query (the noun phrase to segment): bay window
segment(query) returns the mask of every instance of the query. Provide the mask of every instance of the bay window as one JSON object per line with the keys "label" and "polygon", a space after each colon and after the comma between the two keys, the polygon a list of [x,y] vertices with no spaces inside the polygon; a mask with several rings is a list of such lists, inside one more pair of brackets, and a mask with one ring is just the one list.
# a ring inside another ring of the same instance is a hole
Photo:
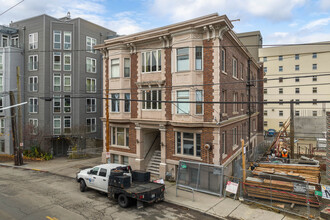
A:
{"label": "bay window", "polygon": [[203,64],[202,60],[203,54],[203,48],[201,46],[197,46],[195,49],[195,70],[202,70],[202,66]]}
{"label": "bay window", "polygon": [[114,93],[112,94],[111,95],[111,112],[119,112],[120,110],[119,94],[120,93]]}
{"label": "bay window", "polygon": [[177,49],[177,70],[178,72],[182,71],[186,71],[190,70],[189,65],[189,49],[188,47],[186,48],[181,48]]}
{"label": "bay window", "polygon": [[149,109],[156,110],[161,109],[161,103],[162,97],[161,90],[146,90],[142,91],[142,101],[143,99],[142,105],[142,109]]}
{"label": "bay window", "polygon": [[154,51],[143,52],[141,53],[142,59],[142,72],[144,73],[161,71],[161,50],[152,50]]}
{"label": "bay window", "polygon": [[120,76],[119,61],[119,59],[112,59],[111,62],[111,78],[119,78]]}
{"label": "bay window", "polygon": [[189,114],[190,112],[190,103],[186,103],[188,102],[190,97],[189,94],[189,90],[184,90],[182,91],[177,91],[177,102],[178,100],[177,107],[177,113],[180,114]]}

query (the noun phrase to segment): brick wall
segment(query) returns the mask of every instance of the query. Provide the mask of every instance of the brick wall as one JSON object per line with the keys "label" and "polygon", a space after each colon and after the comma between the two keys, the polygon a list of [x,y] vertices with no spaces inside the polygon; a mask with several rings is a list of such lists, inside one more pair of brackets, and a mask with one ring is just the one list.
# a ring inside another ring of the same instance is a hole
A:
{"label": "brick wall", "polygon": [[[136,84],[137,80],[138,70],[138,58],[136,53],[131,55],[131,99],[136,100],[138,99],[138,88]],[[137,118],[137,112],[138,102],[136,101],[131,101],[131,118]]]}
{"label": "brick wall", "polygon": [[[171,89],[172,84],[172,80],[171,65],[171,54],[172,48],[166,48],[165,51],[165,74],[166,82],[165,97],[165,101],[171,101],[172,99],[171,95],[172,91],[172,87]],[[165,103],[165,114],[166,120],[172,120],[172,107],[171,103]]]}
{"label": "brick wall", "polygon": [[[134,123],[130,123],[129,126],[129,149],[118,148],[114,147],[110,147],[110,150],[121,151],[121,152],[136,153],[136,134],[135,125]],[[110,140],[112,137],[112,135],[110,135]],[[111,144],[111,139],[110,142]]]}
{"label": "brick wall", "polygon": [[[264,83],[263,78],[264,80],[263,64],[259,69],[258,74],[258,78],[256,79],[260,80],[257,82],[258,88],[258,96],[257,100],[258,102],[262,102],[264,99],[264,92],[263,94],[264,87]],[[263,114],[264,110],[264,105],[262,104],[257,104],[258,107],[257,110],[259,112],[258,119],[258,123],[257,130],[260,134],[261,133],[264,131],[264,124],[263,126],[264,120]]]}
{"label": "brick wall", "polygon": [[328,112],[326,113],[327,119],[327,125],[326,123],[327,131],[327,159],[328,157],[327,162],[326,172],[328,180],[330,181],[330,164],[329,160],[330,156],[330,112]]}
{"label": "brick wall", "polygon": [[[214,94],[213,96],[214,90],[212,85],[214,78],[213,74],[214,72],[214,64],[213,62],[214,58],[213,54],[214,50],[213,48],[214,44],[212,40],[203,40],[203,48],[204,46],[203,53],[203,81],[204,87],[203,85],[204,93],[204,101],[206,102],[210,102],[214,101]],[[207,104],[209,103],[205,103],[204,106],[204,121],[207,122],[212,122],[213,120],[214,105],[213,103]]]}

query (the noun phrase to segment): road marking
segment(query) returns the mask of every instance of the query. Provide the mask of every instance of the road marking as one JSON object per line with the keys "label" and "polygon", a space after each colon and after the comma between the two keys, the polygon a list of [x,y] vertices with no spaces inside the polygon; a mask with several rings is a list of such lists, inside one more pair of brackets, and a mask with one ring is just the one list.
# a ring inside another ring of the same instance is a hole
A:
{"label": "road marking", "polygon": [[54,218],[47,216],[46,217],[47,219],[52,220],[59,220],[57,218],[53,217]]}

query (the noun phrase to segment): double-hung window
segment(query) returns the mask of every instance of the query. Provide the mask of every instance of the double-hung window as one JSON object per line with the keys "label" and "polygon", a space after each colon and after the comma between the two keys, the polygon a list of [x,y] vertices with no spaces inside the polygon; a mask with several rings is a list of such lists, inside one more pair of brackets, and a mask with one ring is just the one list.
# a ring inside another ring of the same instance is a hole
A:
{"label": "double-hung window", "polygon": [[221,139],[221,146],[223,150],[223,154],[227,154],[226,141],[226,131],[224,132],[222,132]]}
{"label": "double-hung window", "polygon": [[3,92],[4,90],[4,85],[3,78],[3,74],[4,73],[0,72],[0,92]]}
{"label": "double-hung window", "polygon": [[87,72],[92,73],[96,73],[96,59],[91,58],[87,57],[86,60],[86,68]]}
{"label": "double-hung window", "polygon": [[180,114],[189,114],[190,112],[190,105],[189,101],[190,99],[189,90],[184,90],[182,91],[177,91],[177,102],[178,100],[177,107],[177,113]]}
{"label": "double-hung window", "polygon": [[5,118],[1,118],[0,121],[0,133],[2,136],[5,132]]}
{"label": "double-hung window", "polygon": [[38,33],[31,33],[33,34],[29,34],[29,50],[38,49]]}
{"label": "double-hung window", "polygon": [[38,111],[38,98],[29,98],[29,113],[37,113]]}
{"label": "double-hung window", "polygon": [[63,56],[64,61],[63,68],[64,71],[71,71],[71,53],[64,53]]}
{"label": "double-hung window", "polygon": [[30,118],[29,121],[29,123],[31,127],[31,134],[36,135],[38,132],[38,119],[36,119]]}
{"label": "double-hung window", "polygon": [[54,31],[53,34],[53,49],[61,49],[61,31]]}
{"label": "double-hung window", "polygon": [[53,120],[53,134],[56,135],[60,135],[61,133],[61,116],[57,115],[54,115]]}
{"label": "double-hung window", "polygon": [[71,116],[64,116],[64,133],[66,134],[70,134],[71,132]]}
{"label": "double-hung window", "polygon": [[38,55],[31,55],[30,57],[29,55],[29,60],[28,67],[29,71],[33,71],[38,70]]}
{"label": "double-hung window", "polygon": [[233,58],[233,64],[232,62],[233,68],[232,72],[233,70],[233,76],[234,78],[238,78],[237,73],[237,59],[235,58]]}
{"label": "double-hung window", "polygon": [[54,74],[53,79],[53,91],[56,92],[60,92],[61,90],[61,75],[59,74]]}
{"label": "double-hung window", "polygon": [[72,32],[64,31],[64,48],[62,49],[67,50],[71,50]]}
{"label": "double-hung window", "polygon": [[2,73],[3,69],[3,56],[4,55],[0,54],[0,73]]}
{"label": "double-hung window", "polygon": [[150,109],[154,110],[161,109],[161,103],[162,97],[161,90],[157,90],[156,89],[152,90],[146,90],[142,91],[142,98],[144,102],[142,104],[142,109]]}
{"label": "double-hung window", "polygon": [[86,124],[87,132],[91,133],[96,132],[96,118],[87,118],[86,120]]}
{"label": "double-hung window", "polygon": [[234,104],[233,105],[233,112],[238,112],[238,93],[236,92],[234,92],[233,97]]}
{"label": "double-hung window", "polygon": [[66,74],[64,75],[63,84],[64,84],[63,87],[63,91],[66,92],[71,92],[71,76],[70,74]]}
{"label": "double-hung window", "polygon": [[111,95],[111,112],[119,112],[120,110],[119,94],[120,93],[114,93],[112,94]]}
{"label": "double-hung window", "polygon": [[65,95],[64,98],[64,113],[71,113],[71,99],[69,95]]}
{"label": "double-hung window", "polygon": [[86,101],[86,109],[87,107],[86,112],[89,113],[95,113],[96,111],[96,98],[87,98]]}
{"label": "double-hung window", "polygon": [[143,52],[141,53],[142,57],[142,72],[144,73],[161,71],[161,50],[152,50],[154,51]]}
{"label": "double-hung window", "polygon": [[119,60],[120,59],[111,59],[111,78],[119,78],[120,76]]}
{"label": "double-hung window", "polygon": [[225,49],[221,49],[221,69],[224,73],[226,70],[226,61],[225,63],[226,57],[226,53]]}
{"label": "double-hung window", "polygon": [[112,145],[125,146],[129,147],[129,128],[117,127],[112,127]]}
{"label": "double-hung window", "polygon": [[124,112],[130,112],[130,93],[125,93],[124,96],[125,94],[124,100],[125,98],[124,105]]}
{"label": "double-hung window", "polygon": [[54,52],[53,55],[53,70],[57,70],[60,71],[61,69],[61,52]]}
{"label": "double-hung window", "polygon": [[203,114],[203,91],[201,90],[196,90],[196,94],[195,92],[196,98],[196,114]]}
{"label": "double-hung window", "polygon": [[191,156],[200,157],[201,155],[201,134],[196,133],[180,132],[176,132],[176,154],[186,155]]}
{"label": "double-hung window", "polygon": [[2,45],[0,46],[5,47],[9,46],[9,39],[8,35],[2,35]]}
{"label": "double-hung window", "polygon": [[203,62],[202,63],[203,59],[202,61],[203,57],[203,48],[204,47],[198,46],[196,47],[195,48],[195,70],[202,70]]}
{"label": "double-hung window", "polygon": [[92,78],[87,78],[86,81],[86,92],[91,93],[96,93],[96,79]]}
{"label": "double-hung window", "polygon": [[86,40],[86,50],[87,52],[96,53],[96,52],[93,47],[96,45],[96,39],[94,38],[88,37],[87,35]]}
{"label": "double-hung window", "polygon": [[38,90],[38,76],[30,76],[28,79],[29,87],[29,91],[32,92],[37,92]]}
{"label": "double-hung window", "polygon": [[1,110],[4,106],[2,105],[4,104],[3,101],[3,97],[0,97],[0,114],[1,112],[2,114],[3,110]]}
{"label": "double-hung window", "polygon": [[232,129],[233,135],[233,146],[237,146],[238,144],[238,138],[237,127],[235,127]]}
{"label": "double-hung window", "polygon": [[187,47],[185,48],[178,48],[177,51],[177,72],[184,71],[186,71],[190,70],[189,53],[189,48]]}
{"label": "double-hung window", "polygon": [[53,112],[56,113],[60,113],[61,111],[61,96],[57,95],[54,95],[53,100]]}
{"label": "double-hung window", "polygon": [[19,47],[19,36],[17,35],[13,35],[11,38],[11,46],[14,47]]}
{"label": "double-hung window", "polygon": [[130,63],[130,58],[124,58],[124,77],[130,77],[130,71],[131,73],[130,69],[131,61]]}

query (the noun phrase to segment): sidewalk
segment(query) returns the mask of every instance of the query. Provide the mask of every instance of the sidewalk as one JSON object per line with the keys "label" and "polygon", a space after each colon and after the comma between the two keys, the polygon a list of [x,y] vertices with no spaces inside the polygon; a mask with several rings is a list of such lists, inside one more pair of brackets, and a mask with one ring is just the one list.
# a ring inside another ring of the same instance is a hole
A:
{"label": "sidewalk", "polygon": [[[266,219],[277,220],[284,220],[297,219],[285,215],[285,214],[269,211],[244,204],[237,200],[215,196],[203,193],[195,192],[194,201],[192,193],[186,191],[178,190],[178,196],[176,196],[176,183],[166,182],[165,201],[204,213],[221,218],[241,219],[248,220],[262,220]],[[83,169],[101,164],[101,158],[97,157],[98,158],[82,159],[77,159],[57,158],[49,161],[35,162],[27,162],[25,165],[18,167],[24,169],[28,169],[51,173],[72,178],[75,178],[77,170]],[[0,163],[0,166],[6,166],[15,167],[12,162],[7,162],[3,163]]]}

